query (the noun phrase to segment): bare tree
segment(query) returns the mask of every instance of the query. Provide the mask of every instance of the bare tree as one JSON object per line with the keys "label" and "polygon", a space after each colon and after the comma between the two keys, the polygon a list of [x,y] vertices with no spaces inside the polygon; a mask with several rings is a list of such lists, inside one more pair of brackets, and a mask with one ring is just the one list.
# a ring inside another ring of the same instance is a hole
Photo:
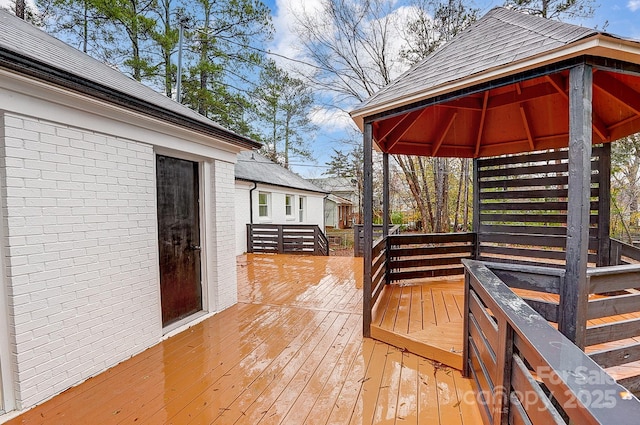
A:
{"label": "bare tree", "polygon": [[[423,201],[415,200],[421,212],[423,229],[439,232],[450,231],[452,223],[454,229],[459,229],[459,208],[466,205],[469,195],[469,185],[464,183],[468,178],[469,160],[463,159],[459,170],[458,189],[455,195],[451,187],[452,161],[445,158],[429,158],[410,156],[395,156],[404,172],[405,178],[415,197],[422,197]],[[414,0],[414,14],[406,26],[404,37],[406,44],[401,53],[403,59],[412,64],[422,61],[435,50],[444,44],[477,19],[478,10],[471,8],[461,0],[438,1],[434,0]],[[449,211],[453,195],[457,198],[454,206],[455,216],[451,224]],[[464,228],[468,223],[468,213],[464,221]],[[413,168],[419,169],[420,173],[413,172]]]}
{"label": "bare tree", "polygon": [[[321,10],[305,10],[297,16],[296,30],[307,60],[317,66],[306,76],[316,88],[332,94],[338,105],[353,105],[354,101],[362,101],[375,93],[412,64],[423,59],[434,50],[452,37],[476,18],[477,11],[468,7],[463,0],[415,0],[409,9],[410,17],[402,21],[394,9],[395,2],[391,0],[367,0],[360,2],[344,0],[321,0]],[[420,215],[423,228],[438,231],[449,231],[449,160],[414,157],[395,156],[401,169]],[[399,46],[398,40],[403,41],[403,46]]]}
{"label": "bare tree", "polygon": [[321,12],[305,9],[296,16],[295,30],[298,35],[307,60],[315,64],[315,68],[305,75],[315,87],[333,93],[337,98],[338,103],[347,102],[353,105],[353,100],[362,101],[386,85],[391,81],[393,69],[399,65],[401,57],[391,47],[390,42],[391,32],[394,28],[392,10],[393,0],[368,0],[360,2],[354,2],[346,0],[321,0]]}
{"label": "bare tree", "polygon": [[526,13],[551,19],[562,20],[578,18],[589,18],[593,17],[597,5],[595,0],[505,0],[505,6],[522,11]]}
{"label": "bare tree", "polygon": [[631,242],[632,230],[637,231],[640,227],[640,206],[638,201],[640,197],[640,134],[633,134],[617,141],[612,144],[612,202],[613,210],[612,221],[614,233],[622,234],[621,227],[626,235],[626,239]]}

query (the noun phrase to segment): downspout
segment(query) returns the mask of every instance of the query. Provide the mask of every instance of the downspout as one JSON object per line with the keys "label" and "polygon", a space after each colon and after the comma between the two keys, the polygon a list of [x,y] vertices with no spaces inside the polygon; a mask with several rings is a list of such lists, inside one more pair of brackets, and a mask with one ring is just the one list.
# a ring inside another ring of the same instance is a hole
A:
{"label": "downspout", "polygon": [[331,194],[326,194],[323,199],[323,215],[322,213],[323,219],[323,230],[325,233],[326,235],[326,203],[327,199],[330,195]]}
{"label": "downspout", "polygon": [[253,210],[252,195],[253,191],[257,188],[257,182],[253,182],[254,186],[249,192],[249,198],[250,204],[249,202],[250,210],[250,224],[253,224]]}

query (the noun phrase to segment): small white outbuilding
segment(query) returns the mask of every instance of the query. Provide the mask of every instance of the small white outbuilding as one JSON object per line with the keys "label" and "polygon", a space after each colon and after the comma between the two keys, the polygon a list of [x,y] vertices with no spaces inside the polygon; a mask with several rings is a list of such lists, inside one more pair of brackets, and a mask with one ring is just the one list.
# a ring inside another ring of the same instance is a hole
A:
{"label": "small white outbuilding", "polygon": [[239,255],[247,251],[247,224],[272,224],[291,225],[302,224],[317,225],[324,233],[325,227],[324,205],[328,192],[305,179],[256,152],[244,151],[238,155],[238,161],[235,169],[236,201],[236,254]]}

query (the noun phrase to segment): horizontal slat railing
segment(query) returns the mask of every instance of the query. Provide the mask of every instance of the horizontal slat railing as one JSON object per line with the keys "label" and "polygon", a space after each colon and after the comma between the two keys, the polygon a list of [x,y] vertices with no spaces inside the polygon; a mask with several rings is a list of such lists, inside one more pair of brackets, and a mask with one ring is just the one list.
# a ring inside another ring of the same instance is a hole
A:
{"label": "horizontal slat railing", "polygon": [[371,307],[375,306],[375,304],[386,283],[387,263],[387,259],[386,242],[384,238],[381,237],[373,242],[372,257],[372,280],[371,287],[372,291],[371,298]]}
{"label": "horizontal slat railing", "polygon": [[601,424],[636,424],[640,415],[640,401],[615,381],[597,364],[535,311],[481,261],[463,260],[466,272],[465,285],[465,321],[464,374],[472,378],[477,389],[475,399],[480,404],[484,424],[529,424],[533,425],[572,424],[590,425]]}
{"label": "horizontal slat railing", "polygon": [[[363,250],[364,242],[364,226],[361,224],[355,224],[354,227],[354,257],[362,257],[364,254]],[[373,239],[374,241],[383,236],[383,225],[373,225]],[[388,234],[400,234],[400,225],[395,225],[391,227],[390,226]]]}
{"label": "horizontal slat railing", "polygon": [[522,297],[526,302],[549,322],[558,323],[561,308],[560,289],[564,283],[565,270],[561,269],[520,264],[496,263],[484,262],[485,266],[495,274],[511,289],[519,289],[527,291],[527,295]]}
{"label": "horizontal slat railing", "polygon": [[311,255],[321,255],[325,256],[329,255],[328,242],[326,237],[320,228],[316,225],[310,225],[298,224],[294,225],[266,224],[247,224],[247,252],[252,253],[304,254]]}
{"label": "horizontal slat railing", "polygon": [[616,374],[619,382],[633,392],[640,392],[640,289],[640,264],[592,268],[587,270],[587,287],[590,295],[587,304],[587,319],[591,321],[586,327],[585,338],[585,348],[593,359],[604,368],[617,368]]}
{"label": "horizontal slat railing", "polygon": [[[562,268],[565,263],[566,229],[567,223],[569,170],[568,150],[558,150],[511,155],[494,158],[478,159],[478,238],[477,259],[485,261],[523,264]],[[601,237],[598,227],[599,209],[601,158],[606,152],[597,145],[593,148],[591,184],[589,257],[588,262],[597,264]]]}
{"label": "horizontal slat railing", "polygon": [[449,234],[415,234],[389,235],[388,240],[389,258],[387,266],[390,282],[396,281],[453,275],[462,275],[464,272],[461,261],[464,258],[473,258],[475,233],[451,233]]}

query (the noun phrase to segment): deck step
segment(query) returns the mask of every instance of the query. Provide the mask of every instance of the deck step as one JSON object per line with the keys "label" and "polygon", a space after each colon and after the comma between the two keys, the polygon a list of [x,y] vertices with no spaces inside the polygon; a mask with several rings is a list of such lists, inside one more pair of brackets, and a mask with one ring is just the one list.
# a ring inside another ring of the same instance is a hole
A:
{"label": "deck step", "polygon": [[462,336],[460,323],[445,323],[437,326],[434,325],[417,332],[406,334],[397,333],[372,324],[370,329],[372,338],[386,343],[420,356],[443,364],[458,370],[462,369],[463,362],[462,353]]}

